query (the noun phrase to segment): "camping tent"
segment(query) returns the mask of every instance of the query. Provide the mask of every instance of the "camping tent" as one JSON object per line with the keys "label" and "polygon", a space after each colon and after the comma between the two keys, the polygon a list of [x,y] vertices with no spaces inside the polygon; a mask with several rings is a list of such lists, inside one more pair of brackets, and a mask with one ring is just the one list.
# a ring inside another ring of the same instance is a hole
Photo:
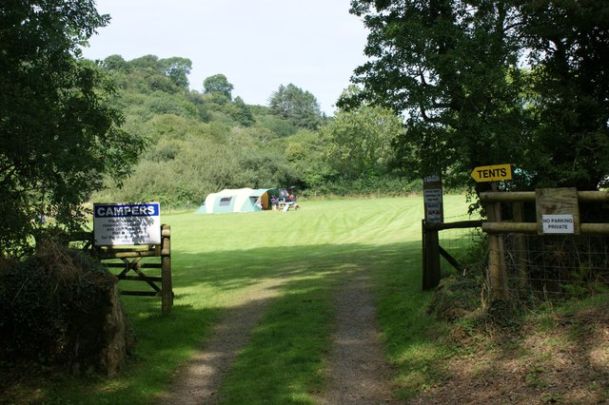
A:
{"label": "camping tent", "polygon": [[239,212],[252,212],[271,209],[269,193],[272,189],[259,189],[243,188],[241,189],[225,189],[216,193],[212,193],[207,196],[203,205],[197,211],[197,213],[216,213]]}

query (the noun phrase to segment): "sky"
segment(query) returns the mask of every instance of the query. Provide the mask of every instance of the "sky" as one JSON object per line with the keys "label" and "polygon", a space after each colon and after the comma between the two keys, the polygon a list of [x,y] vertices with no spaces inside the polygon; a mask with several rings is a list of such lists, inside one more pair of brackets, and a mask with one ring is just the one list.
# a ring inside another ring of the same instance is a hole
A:
{"label": "sky", "polygon": [[281,85],[293,84],[312,93],[317,99],[323,112],[333,116],[336,101],[349,82],[355,68],[366,61],[363,51],[367,33],[360,19],[348,13],[350,0],[97,0],[98,11],[113,18],[107,27],[100,28],[83,51],[85,58],[101,59],[117,53],[127,60],[150,54],[163,58],[175,56],[189,58],[194,64],[189,78],[191,88],[201,91],[204,78],[220,73],[224,74],[234,86],[233,97],[240,96],[246,103],[267,105],[271,95]]}

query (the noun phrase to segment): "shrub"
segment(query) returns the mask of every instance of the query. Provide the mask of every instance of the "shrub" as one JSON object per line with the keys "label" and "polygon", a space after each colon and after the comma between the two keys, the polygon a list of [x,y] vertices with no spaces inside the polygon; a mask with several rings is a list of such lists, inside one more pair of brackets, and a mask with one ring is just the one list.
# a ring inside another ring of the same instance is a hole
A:
{"label": "shrub", "polygon": [[53,242],[43,242],[38,248],[36,254],[22,261],[4,261],[0,263],[0,356],[5,362],[31,361],[46,365],[63,366],[73,371],[102,371],[112,374],[118,370],[126,354],[133,344],[125,327],[124,318],[117,297],[116,278],[90,257],[84,254],[70,251]]}

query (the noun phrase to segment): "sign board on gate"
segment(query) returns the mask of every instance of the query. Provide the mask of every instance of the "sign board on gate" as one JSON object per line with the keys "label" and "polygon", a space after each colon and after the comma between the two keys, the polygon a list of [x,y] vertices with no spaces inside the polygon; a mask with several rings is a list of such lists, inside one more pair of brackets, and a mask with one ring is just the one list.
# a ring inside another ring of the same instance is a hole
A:
{"label": "sign board on gate", "polygon": [[475,167],[470,174],[473,179],[478,183],[483,182],[487,182],[508,181],[512,179],[512,171],[511,164],[496,164],[498,165],[481,166]]}
{"label": "sign board on gate", "polygon": [[559,215],[542,215],[542,230],[543,234],[575,234],[574,220],[574,216],[569,214],[561,214]]}
{"label": "sign board on gate", "polygon": [[441,223],[444,221],[443,214],[443,196],[442,183],[440,178],[437,174],[436,175],[428,176],[423,179],[423,190],[425,213],[425,220],[429,223]]}
{"label": "sign board on gate", "polygon": [[543,188],[536,190],[536,208],[538,227],[538,234],[580,234],[580,219],[578,197],[576,188]]}
{"label": "sign board on gate", "polygon": [[160,203],[156,202],[149,203],[124,203],[94,204],[94,238],[96,246],[137,245],[152,244],[157,245],[161,243]]}

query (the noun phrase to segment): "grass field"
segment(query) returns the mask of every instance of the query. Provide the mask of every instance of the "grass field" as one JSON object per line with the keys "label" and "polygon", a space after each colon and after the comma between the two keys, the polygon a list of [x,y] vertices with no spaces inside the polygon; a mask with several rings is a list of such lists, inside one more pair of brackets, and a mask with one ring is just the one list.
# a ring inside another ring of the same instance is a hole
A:
{"label": "grass field", "polygon": [[[90,378],[46,380],[40,387],[23,385],[15,389],[31,392],[31,399],[51,403],[149,403],[171,383],[174,372],[208,337],[212,326],[238,306],[244,296],[255,294],[258,284],[270,280],[281,280],[277,296],[271,299],[260,324],[255,328],[249,345],[240,352],[220,391],[227,403],[311,403],[311,393],[323,389],[324,360],[329,348],[333,317],[331,299],[334,288],[353,271],[364,268],[372,275],[377,299],[377,308],[388,360],[397,366],[398,374],[395,381],[400,396],[406,397],[440,378],[432,364],[442,360],[447,354],[446,348],[428,342],[427,335],[442,328],[441,324],[431,321],[424,311],[431,294],[420,292],[420,225],[423,203],[420,197],[316,201],[303,202],[301,210],[294,212],[268,212],[241,214],[197,215],[189,212],[163,215],[162,221],[172,226],[172,252],[175,304],[172,314],[166,317],[160,316],[160,303],[155,299],[126,297],[124,302],[137,336],[136,356],[121,375],[112,379]],[[465,199],[461,196],[445,196],[446,217],[467,219]]]}

